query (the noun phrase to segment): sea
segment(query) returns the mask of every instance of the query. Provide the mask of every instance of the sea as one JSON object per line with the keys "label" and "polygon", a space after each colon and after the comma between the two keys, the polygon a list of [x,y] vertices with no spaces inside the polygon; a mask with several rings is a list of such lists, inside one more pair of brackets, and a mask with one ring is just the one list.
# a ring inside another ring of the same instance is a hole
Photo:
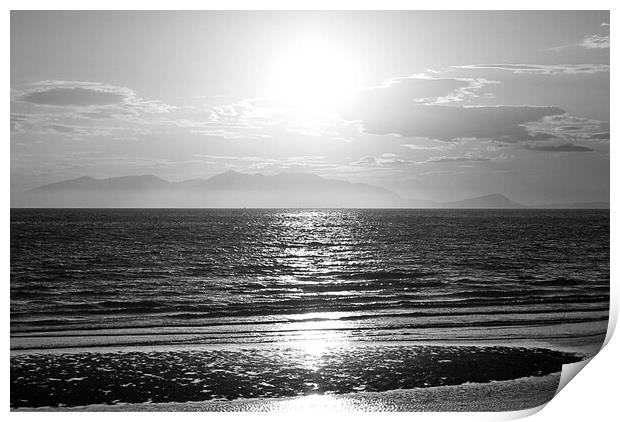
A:
{"label": "sea", "polygon": [[223,209],[11,209],[10,246],[11,408],[66,407],[100,404],[217,401],[385,391],[490,382],[549,374],[595,353],[602,344],[608,323],[610,269],[609,210]]}

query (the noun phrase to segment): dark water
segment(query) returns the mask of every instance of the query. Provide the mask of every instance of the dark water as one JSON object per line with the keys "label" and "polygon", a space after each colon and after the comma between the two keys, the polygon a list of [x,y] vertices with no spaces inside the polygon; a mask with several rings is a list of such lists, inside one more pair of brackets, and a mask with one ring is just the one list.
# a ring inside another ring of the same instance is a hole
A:
{"label": "dark water", "polygon": [[[196,345],[248,345],[301,346],[305,354],[322,355],[314,349],[326,344],[349,344],[351,349],[363,345],[404,342],[486,341],[499,346],[517,341],[523,344],[553,342],[579,343],[600,342],[605,333],[609,296],[609,211],[369,210],[15,210],[11,211],[11,348],[20,354],[56,350],[72,353],[94,347],[164,347]],[[19,391],[18,372],[25,364],[16,357],[12,359],[12,391]],[[81,378],[70,371],[59,378]],[[60,368],[78,368],[65,362]],[[529,369],[520,376],[536,374]]]}

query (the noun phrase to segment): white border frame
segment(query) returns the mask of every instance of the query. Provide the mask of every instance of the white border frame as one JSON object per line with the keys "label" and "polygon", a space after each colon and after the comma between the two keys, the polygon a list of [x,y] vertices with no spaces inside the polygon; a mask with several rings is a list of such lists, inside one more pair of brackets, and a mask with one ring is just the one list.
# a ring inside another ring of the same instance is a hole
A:
{"label": "white border frame", "polygon": [[[557,1],[545,0],[493,1],[488,0],[462,1],[436,0],[429,2],[398,0],[316,0],[312,1],[300,0],[209,0],[142,1],[130,0],[92,0],[87,2],[74,0],[45,1],[41,0],[9,0],[2,3],[7,6],[1,18],[3,58],[10,58],[10,10],[246,10],[494,10],[611,10],[611,21],[615,18],[614,1],[591,0],[587,1]],[[618,340],[610,337],[617,321],[618,303],[617,269],[615,264],[618,256],[614,247],[617,238],[618,196],[613,190],[620,175],[620,171],[612,163],[617,160],[617,147],[611,142],[610,178],[611,182],[610,202],[611,206],[611,296],[610,327],[606,347],[587,365],[587,369],[580,373],[543,410],[499,413],[343,413],[334,417],[358,422],[373,421],[377,418],[402,421],[408,421],[412,419],[473,421],[514,419],[535,413],[530,420],[560,420],[564,421],[611,420],[618,413],[616,380],[619,375],[617,358],[620,354]],[[3,267],[2,277],[5,308],[2,324],[5,333],[2,339],[5,352],[10,350],[9,334],[10,330],[9,281],[10,255],[9,239],[10,203],[10,144],[7,138],[2,144],[2,156],[6,165],[2,168],[3,177],[1,182],[4,205],[1,210],[3,222],[2,233],[4,241],[2,245]],[[1,390],[4,401],[4,411],[16,420],[29,420],[42,417],[55,421],[76,420],[86,417],[96,421],[104,421],[112,414],[116,419],[147,418],[162,421],[168,420],[172,415],[162,413],[148,414],[89,413],[87,416],[79,413],[9,413],[9,391],[10,383],[8,358],[0,370]],[[285,421],[291,418],[312,421],[322,417],[330,418],[335,415],[290,415],[286,413],[273,413],[255,414],[241,413],[197,414],[184,413],[174,414],[174,418],[201,420],[206,417],[218,420],[236,421],[251,418],[258,421]],[[2,67],[5,90],[3,133],[9,135],[10,93],[10,63]],[[611,92],[617,92],[617,59],[612,48],[611,53]],[[611,116],[616,116],[617,96],[611,96]],[[612,117],[610,125],[614,135],[616,118]]]}

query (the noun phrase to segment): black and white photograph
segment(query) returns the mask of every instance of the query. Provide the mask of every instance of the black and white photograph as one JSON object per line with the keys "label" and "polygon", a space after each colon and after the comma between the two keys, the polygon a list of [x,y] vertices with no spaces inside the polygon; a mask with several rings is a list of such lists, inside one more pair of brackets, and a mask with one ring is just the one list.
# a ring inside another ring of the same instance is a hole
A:
{"label": "black and white photograph", "polygon": [[610,301],[610,10],[10,10],[10,137],[10,301],[10,411],[165,412],[510,412],[542,407],[557,393],[564,366],[595,359],[608,333]]}

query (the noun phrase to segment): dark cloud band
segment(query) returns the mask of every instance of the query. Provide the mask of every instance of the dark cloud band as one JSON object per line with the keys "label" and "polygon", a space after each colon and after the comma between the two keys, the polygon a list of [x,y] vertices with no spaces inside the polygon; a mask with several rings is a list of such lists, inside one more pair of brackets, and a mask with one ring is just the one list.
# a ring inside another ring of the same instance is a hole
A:
{"label": "dark cloud band", "polygon": [[[491,139],[513,143],[523,141],[541,140],[541,135],[527,129],[523,124],[537,121],[545,117],[565,114],[564,110],[557,107],[519,106],[493,106],[467,107],[424,102],[418,102],[422,98],[427,98],[428,94],[447,96],[456,89],[454,80],[446,79],[399,79],[385,86],[362,91],[352,103],[342,111],[342,116],[347,120],[356,121],[360,123],[364,132],[377,135],[394,134],[406,137],[423,137],[447,141],[452,141],[466,138]],[[549,138],[543,135],[543,139]]]}
{"label": "dark cloud band", "polygon": [[528,144],[524,148],[533,151],[556,152],[591,152],[595,150],[587,147],[572,144],[568,143],[569,144],[555,145],[550,145],[542,146],[538,145],[536,146]]}
{"label": "dark cloud band", "polygon": [[78,87],[56,87],[24,94],[20,99],[23,101],[40,105],[85,107],[92,106],[99,106],[117,104],[122,102],[126,96],[120,93],[114,92],[109,92],[93,89]]}

